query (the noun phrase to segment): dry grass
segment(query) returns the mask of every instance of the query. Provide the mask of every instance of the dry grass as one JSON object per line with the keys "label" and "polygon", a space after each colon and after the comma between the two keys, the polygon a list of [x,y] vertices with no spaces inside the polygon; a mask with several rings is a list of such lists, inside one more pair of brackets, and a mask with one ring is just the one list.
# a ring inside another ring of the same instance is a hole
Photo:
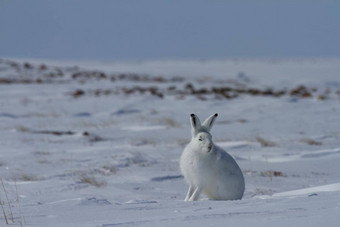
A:
{"label": "dry grass", "polygon": [[[0,204],[4,218],[6,225],[12,224],[16,224],[15,222],[13,213],[12,208],[15,208],[15,206],[11,200],[8,195],[9,195],[4,183],[2,179],[1,180],[1,185],[3,194],[1,195],[6,198],[5,202],[0,196]],[[19,220],[20,226],[23,226],[23,221],[24,219],[21,212],[21,208],[19,200],[19,198],[17,186],[15,181],[15,187],[16,197],[14,201],[18,204],[19,210],[20,219]],[[6,209],[7,207],[7,211],[6,213]],[[8,222],[10,221],[11,223]]]}
{"label": "dry grass", "polygon": [[258,172],[260,171],[250,170],[245,170],[242,172],[246,175],[255,176],[268,177],[272,178],[273,177],[285,177],[289,176],[287,174],[280,171],[269,170],[265,171],[262,171]]}
{"label": "dry grass", "polygon": [[264,171],[260,172],[260,176],[265,177],[271,177],[269,178],[276,177],[287,177],[287,174],[280,171],[276,171],[268,170],[269,171]]}
{"label": "dry grass", "polygon": [[7,200],[7,202],[10,212],[12,223],[14,223],[14,219],[12,210],[11,205],[11,204],[8,197],[6,188],[5,187],[2,179],[1,178],[1,182],[3,190],[5,194],[5,196]]}
{"label": "dry grass", "polygon": [[238,119],[237,122],[242,123],[247,123],[249,121],[245,119]]}
{"label": "dry grass", "polygon": [[103,187],[107,185],[107,182],[105,181],[96,179],[94,176],[93,176],[84,175],[80,176],[80,182],[82,183],[89,184],[91,185],[100,188],[98,187]]}
{"label": "dry grass", "polygon": [[119,168],[113,165],[104,165],[104,166],[97,168],[93,169],[92,171],[88,171],[87,174],[98,174],[104,176],[108,176],[115,175],[119,170]]}
{"label": "dry grass", "polygon": [[37,176],[36,175],[23,173],[23,174],[18,175],[20,174],[15,175],[14,179],[18,180],[19,181],[38,181],[42,179]]}
{"label": "dry grass", "polygon": [[256,188],[255,190],[255,194],[258,195],[272,195],[276,192],[271,189],[260,188]]}
{"label": "dry grass", "polygon": [[1,197],[0,199],[0,203],[3,213],[4,218],[7,225],[8,225],[8,221],[6,213],[3,205],[5,204],[3,203]]}
{"label": "dry grass", "polygon": [[305,138],[307,139],[301,139],[300,142],[305,143],[309,145],[318,146],[322,145],[322,143],[318,141],[311,139]]}
{"label": "dry grass", "polygon": [[243,170],[243,174],[246,175],[253,176],[258,173],[257,171],[253,170]]}
{"label": "dry grass", "polygon": [[256,141],[262,145],[264,147],[272,147],[276,145],[274,142],[267,140],[261,137],[256,137]]}
{"label": "dry grass", "polygon": [[25,220],[23,216],[22,215],[21,207],[19,199],[18,189],[17,187],[16,180],[15,182],[16,198],[16,202],[18,203],[19,207],[20,222],[20,226],[22,227],[23,225],[23,220],[25,223]]}
{"label": "dry grass", "polygon": [[90,133],[86,131],[81,134],[85,137],[86,137],[89,142],[97,142],[104,141],[105,139],[99,136],[92,133]]}

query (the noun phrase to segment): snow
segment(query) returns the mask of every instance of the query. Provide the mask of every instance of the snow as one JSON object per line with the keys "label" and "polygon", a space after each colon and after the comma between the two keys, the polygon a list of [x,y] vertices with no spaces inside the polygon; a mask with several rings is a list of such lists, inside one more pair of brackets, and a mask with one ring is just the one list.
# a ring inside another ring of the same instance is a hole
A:
{"label": "snow", "polygon": [[312,196],[317,195],[317,192],[336,192],[340,191],[340,183],[334,183],[336,184],[331,184],[314,187],[298,190],[296,190],[284,192],[274,194],[273,196],[292,196],[303,195],[307,195]]}
{"label": "snow", "polygon": [[[55,62],[40,60],[2,60],[0,64],[0,174],[6,193],[1,185],[0,196],[9,224],[11,224],[10,206],[13,213],[14,224],[28,226],[287,226],[338,226],[340,207],[340,129],[339,125],[340,107],[340,59],[296,60],[157,61],[132,63],[108,62]],[[244,199],[236,201],[210,201],[203,195],[198,202],[183,202],[188,187],[180,173],[178,163],[182,150],[190,139],[190,128],[189,115],[194,112],[203,119],[215,112],[219,113],[212,131],[214,141],[229,152],[239,164],[245,176],[246,188]],[[225,98],[217,94],[193,94],[184,88],[189,82],[197,88],[228,86],[233,88],[287,90],[285,94],[279,97],[241,93],[235,98]],[[72,78],[73,73],[101,71],[108,77],[100,79],[94,77]],[[311,97],[295,96],[288,91],[304,85],[311,92]],[[136,79],[118,76],[129,73],[142,76]],[[135,87],[147,88],[145,92],[131,91]],[[1,212],[0,225],[7,225]]]}

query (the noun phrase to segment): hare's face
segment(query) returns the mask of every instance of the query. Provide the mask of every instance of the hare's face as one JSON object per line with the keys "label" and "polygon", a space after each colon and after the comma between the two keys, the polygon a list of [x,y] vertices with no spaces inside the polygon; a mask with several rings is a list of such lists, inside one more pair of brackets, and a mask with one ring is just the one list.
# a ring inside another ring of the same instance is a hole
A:
{"label": "hare's face", "polygon": [[195,143],[198,149],[205,153],[206,152],[210,152],[213,148],[212,136],[208,133],[204,132],[201,132],[197,134],[197,136],[192,140],[195,140]]}

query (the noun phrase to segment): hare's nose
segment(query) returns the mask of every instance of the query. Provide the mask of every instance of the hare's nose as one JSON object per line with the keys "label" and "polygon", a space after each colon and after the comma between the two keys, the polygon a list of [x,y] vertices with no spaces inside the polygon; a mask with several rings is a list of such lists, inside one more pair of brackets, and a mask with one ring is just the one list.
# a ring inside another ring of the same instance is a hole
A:
{"label": "hare's nose", "polygon": [[208,146],[209,152],[211,150],[213,145],[210,143]]}

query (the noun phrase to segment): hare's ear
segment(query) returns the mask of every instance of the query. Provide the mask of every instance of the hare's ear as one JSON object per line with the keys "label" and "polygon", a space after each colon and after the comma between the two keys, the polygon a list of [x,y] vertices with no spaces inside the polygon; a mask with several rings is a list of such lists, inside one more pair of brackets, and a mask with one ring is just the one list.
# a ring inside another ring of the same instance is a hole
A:
{"label": "hare's ear", "polygon": [[210,131],[217,116],[218,116],[217,112],[216,114],[212,115],[205,120],[202,125],[202,127],[208,131]]}
{"label": "hare's ear", "polygon": [[192,137],[195,137],[201,128],[201,123],[199,119],[195,114],[191,114],[190,116],[191,126]]}

